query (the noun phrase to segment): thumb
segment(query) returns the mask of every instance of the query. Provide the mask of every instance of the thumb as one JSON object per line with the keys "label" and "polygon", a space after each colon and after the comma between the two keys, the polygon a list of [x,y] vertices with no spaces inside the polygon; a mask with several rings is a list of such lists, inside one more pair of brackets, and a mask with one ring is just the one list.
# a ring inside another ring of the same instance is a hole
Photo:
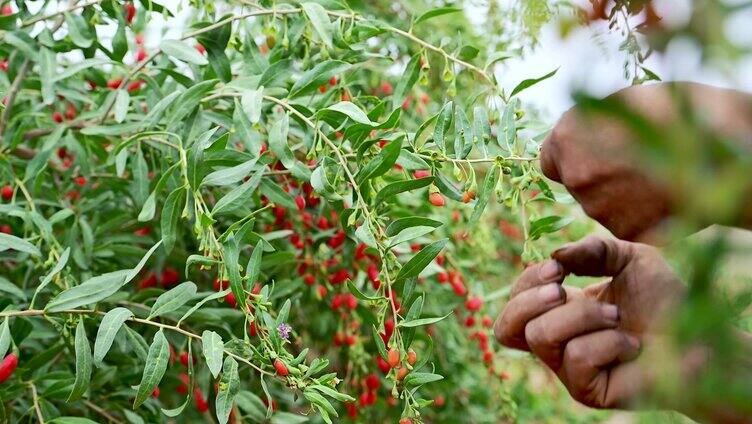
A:
{"label": "thumb", "polygon": [[568,244],[557,250],[552,254],[552,258],[561,264],[565,272],[583,276],[608,276],[612,277],[618,275],[634,256],[634,247],[632,243],[616,239],[604,238],[596,236],[590,236],[582,240]]}

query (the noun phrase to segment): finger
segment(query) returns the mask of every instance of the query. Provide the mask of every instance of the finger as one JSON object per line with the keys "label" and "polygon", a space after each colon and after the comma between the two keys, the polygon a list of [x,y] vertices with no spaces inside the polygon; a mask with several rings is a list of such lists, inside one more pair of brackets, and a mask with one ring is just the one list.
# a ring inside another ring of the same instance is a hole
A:
{"label": "finger", "polygon": [[550,179],[557,182],[562,182],[560,172],[558,168],[556,147],[555,137],[557,137],[557,130],[554,128],[542,145],[540,155],[540,163],[543,174]]}
{"label": "finger", "polygon": [[612,281],[609,279],[598,283],[590,285],[582,289],[582,292],[585,298],[586,297],[598,300],[602,302],[615,303],[613,295],[613,290],[609,290]]}
{"label": "finger", "polygon": [[535,287],[522,292],[510,300],[497,320],[494,326],[495,337],[500,343],[508,347],[524,350],[530,350],[525,340],[525,327],[529,321],[546,312],[566,302],[566,295],[562,286],[557,283],[550,283],[543,286]]}
{"label": "finger", "polygon": [[639,354],[640,344],[639,340],[623,331],[612,329],[607,329],[586,334],[569,341],[564,349],[562,366],[559,372],[560,377],[570,393],[576,400],[588,406],[603,408],[616,406],[628,396],[635,388],[638,383],[639,369],[634,362],[629,362]]}
{"label": "finger", "polygon": [[583,298],[578,301],[574,301],[555,308],[530,321],[525,328],[525,339],[532,352],[556,372],[561,366],[564,347],[570,339],[593,331],[616,327],[618,323],[618,310],[616,305],[599,302],[595,299]]}
{"label": "finger", "polygon": [[514,297],[518,294],[530,288],[547,284],[554,282],[559,283],[563,282],[564,275],[564,271],[561,265],[556,260],[548,260],[548,261],[533,264],[527,267],[513,285],[510,294],[510,298]]}
{"label": "finger", "polygon": [[585,276],[617,276],[633,258],[635,249],[634,244],[616,239],[605,238],[594,236],[590,236],[580,241],[568,244],[554,252],[551,256],[560,263],[566,273]]}

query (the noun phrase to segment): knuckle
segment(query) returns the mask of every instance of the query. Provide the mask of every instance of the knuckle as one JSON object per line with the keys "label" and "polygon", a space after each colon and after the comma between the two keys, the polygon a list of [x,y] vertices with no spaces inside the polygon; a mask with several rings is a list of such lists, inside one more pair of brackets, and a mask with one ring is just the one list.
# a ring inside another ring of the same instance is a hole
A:
{"label": "knuckle", "polygon": [[552,344],[549,332],[546,330],[546,326],[542,325],[541,320],[534,320],[525,325],[525,338],[528,344],[534,350],[541,350]]}
{"label": "knuckle", "polygon": [[572,340],[565,346],[563,356],[565,362],[571,365],[573,365],[579,368],[589,366],[590,362],[590,349],[588,345],[580,340],[576,339]]}

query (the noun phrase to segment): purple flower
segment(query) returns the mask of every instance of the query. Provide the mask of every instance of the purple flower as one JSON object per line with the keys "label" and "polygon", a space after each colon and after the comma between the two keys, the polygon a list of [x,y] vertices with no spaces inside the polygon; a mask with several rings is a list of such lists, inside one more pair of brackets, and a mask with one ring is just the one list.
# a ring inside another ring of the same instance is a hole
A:
{"label": "purple flower", "polygon": [[289,337],[291,330],[292,332],[292,327],[286,323],[282,323],[278,325],[277,329],[281,338],[287,340]]}

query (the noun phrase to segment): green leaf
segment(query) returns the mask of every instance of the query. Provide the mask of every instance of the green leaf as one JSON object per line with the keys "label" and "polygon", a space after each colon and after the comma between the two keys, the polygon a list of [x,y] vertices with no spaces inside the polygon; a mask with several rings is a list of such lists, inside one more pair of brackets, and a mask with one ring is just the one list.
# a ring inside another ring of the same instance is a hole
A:
{"label": "green leaf", "polygon": [[12,235],[0,232],[0,252],[10,249],[17,250],[17,251],[27,253],[33,256],[40,256],[41,253],[37,247],[25,240]]}
{"label": "green leaf", "polygon": [[75,379],[73,387],[66,401],[69,403],[80,399],[87,390],[91,379],[92,369],[92,355],[90,346],[86,334],[83,317],[81,317],[76,328],[75,337],[75,355],[76,361],[75,365],[76,371]]}
{"label": "green leaf", "polygon": [[381,297],[372,297],[365,294],[350,280],[348,280],[347,285],[350,292],[357,298],[361,300],[368,301],[381,301],[384,299]]}
{"label": "green leaf", "polygon": [[436,119],[436,123],[434,129],[434,142],[444,153],[446,150],[446,145],[445,136],[452,124],[453,110],[453,103],[450,101],[443,106]]}
{"label": "green leaf", "polygon": [[434,177],[430,176],[430,177],[395,182],[387,185],[378,192],[373,202],[374,205],[382,205],[384,202],[397,194],[425,187],[433,183]]}
{"label": "green leaf", "polygon": [[332,35],[334,31],[334,28],[324,7],[317,3],[309,2],[301,3],[303,10],[322,42],[330,49],[332,48]]}
{"label": "green leaf", "polygon": [[144,130],[148,129],[157,123],[161,118],[164,113],[168,108],[168,107],[174,103],[176,98],[182,94],[176,91],[173,91],[163,98],[152,107],[142,122],[142,127]]}
{"label": "green leaf", "polygon": [[202,334],[202,346],[203,354],[206,360],[206,363],[212,375],[216,378],[219,374],[222,367],[222,361],[224,344],[220,336],[216,332],[209,330],[204,330]]}
{"label": "green leaf", "polygon": [[232,292],[228,287],[228,289],[218,292],[213,293],[198,302],[192,307],[182,316],[178,322],[179,324],[186,319],[206,303],[212,300],[223,298],[228,294]]}
{"label": "green leaf", "polygon": [[233,406],[235,399],[239,392],[240,386],[238,370],[238,365],[234,358],[227,356],[225,359],[222,371],[222,377],[219,383],[219,389],[216,397],[215,406],[217,418],[220,424],[226,424]]}
{"label": "green leaf", "polygon": [[110,296],[122,287],[129,270],[120,270],[91,278],[79,285],[70,288],[60,293],[46,305],[45,310],[51,312],[59,312],[68,309],[73,309],[81,306],[98,302]]}
{"label": "green leaf", "polygon": [[377,248],[377,243],[373,234],[367,222],[362,223],[355,231],[355,236],[361,241],[370,247]]}
{"label": "green leaf", "polygon": [[224,244],[225,251],[224,260],[230,282],[230,286],[237,303],[237,308],[242,311],[246,310],[246,299],[245,288],[240,275],[238,262],[240,249],[238,240],[235,238],[234,234],[231,234]]}
{"label": "green leaf", "polygon": [[422,53],[420,52],[412,56],[406,67],[406,68],[402,76],[399,80],[394,91],[393,98],[393,104],[400,107],[410,91],[417,81],[420,74],[421,61]]}
{"label": "green leaf", "polygon": [[159,296],[153,305],[147,319],[151,319],[173,311],[181,307],[195,296],[197,292],[197,286],[192,282],[188,281],[180,284]]}
{"label": "green leaf", "polygon": [[383,340],[381,337],[379,332],[374,325],[372,328],[372,335],[378,351],[382,358],[382,359],[387,360],[388,354]]}
{"label": "green leaf", "polygon": [[23,290],[22,290],[17,286],[9,281],[5,277],[0,276],[0,292],[9,293],[19,298],[25,300],[26,296]]}
{"label": "green leaf", "polygon": [[9,328],[9,322],[10,318],[7,316],[0,327],[0,357],[5,358],[7,352],[10,346],[12,339],[11,334]]}
{"label": "green leaf", "polygon": [[433,324],[442,320],[453,314],[451,312],[445,316],[439,317],[425,318],[401,321],[398,325],[400,327],[407,328],[411,328]]}
{"label": "green leaf", "polygon": [[125,307],[117,307],[106,313],[100,324],[95,341],[93,359],[95,364],[99,367],[110,348],[116,335],[122,326],[134,314]]}
{"label": "green leaf", "polygon": [[292,98],[305,95],[315,91],[319,87],[327,84],[332,76],[342,75],[353,66],[348,63],[336,60],[328,60],[319,63],[313,68],[306,72],[293,84],[288,97]]}
{"label": "green leaf", "polygon": [[243,390],[239,392],[238,396],[236,397],[236,401],[239,408],[250,418],[252,422],[263,422],[266,418],[266,407],[258,396],[251,392]]}
{"label": "green leaf", "polygon": [[344,115],[355,122],[372,127],[377,126],[378,124],[370,120],[364,111],[354,104],[348,101],[343,101],[327,107],[319,111],[319,115],[326,111],[333,112]]}
{"label": "green leaf", "polygon": [[472,129],[466,114],[463,108],[457,107],[455,110],[455,126],[454,153],[455,157],[462,159],[466,158],[472,149],[473,145],[473,136]]}
{"label": "green leaf", "polygon": [[173,102],[176,105],[167,118],[168,124],[175,124],[180,122],[196,108],[206,93],[210,90],[217,84],[217,79],[200,82],[194,85],[181,94],[179,98]]}
{"label": "green leaf", "polygon": [[243,90],[241,93],[241,106],[251,124],[255,124],[259,122],[262,110],[263,94],[264,87],[262,86],[255,90]]}
{"label": "green leaf", "polygon": [[246,182],[230,191],[217,202],[212,210],[211,214],[213,217],[227,212],[231,212],[248,203],[251,197],[256,190],[267,168],[262,168],[254,173],[252,177]]}
{"label": "green leaf", "polygon": [[128,272],[123,283],[123,285],[127,283],[137,276],[141,271],[148,260],[154,252],[162,243],[161,239],[153,246],[144,255],[136,266]]}
{"label": "green leaf", "polygon": [[317,392],[310,389],[311,388],[306,388],[303,393],[305,398],[310,402],[315,405],[319,406],[324,409],[327,413],[331,415],[338,416],[336,411],[333,407],[330,402]]}
{"label": "green leaf", "polygon": [[315,384],[308,387],[311,389],[316,390],[327,396],[328,396],[338,401],[342,402],[355,401],[353,397],[348,395],[344,393],[341,393],[335,390],[330,387],[319,384]]}
{"label": "green leaf", "polygon": [[64,250],[60,256],[58,261],[51,271],[43,277],[39,285],[36,289],[32,298],[29,308],[32,309],[37,295],[41,292],[66,265],[70,255],[70,246]]}
{"label": "green leaf", "polygon": [[388,237],[392,237],[398,234],[403,230],[410,227],[423,226],[438,227],[443,225],[443,223],[439,221],[419,216],[412,216],[410,217],[400,218],[390,223],[385,231]]}
{"label": "green leaf", "polygon": [[184,187],[179,187],[169,194],[162,209],[160,223],[162,239],[166,253],[171,253],[177,238],[177,230],[178,222],[183,208],[185,193]]}
{"label": "green leaf", "polygon": [[130,96],[127,90],[123,89],[117,91],[116,98],[114,106],[114,113],[115,121],[119,123],[123,122],[126,116],[129,106],[130,100]]}
{"label": "green leaf", "polygon": [[529,235],[530,239],[535,240],[541,237],[543,234],[556,232],[574,221],[574,217],[548,216],[547,217],[541,218],[531,222],[530,226]]}
{"label": "green leaf", "polygon": [[361,169],[356,177],[357,182],[361,184],[368,180],[382,175],[392,169],[400,154],[403,137],[402,136],[390,142],[372,159],[364,166]]}
{"label": "green leaf", "polygon": [[509,97],[513,97],[520,92],[530,87],[555,75],[558,70],[558,68],[545,75],[538,78],[526,79],[521,82],[516,86],[514,88],[511,93]]}
{"label": "green leaf", "polygon": [[438,374],[417,372],[414,372],[407,375],[404,380],[404,385],[407,387],[414,387],[429,383],[438,381],[443,380],[444,377]]}
{"label": "green leaf", "polygon": [[233,184],[245,178],[254,168],[258,159],[259,158],[253,158],[245,162],[235,166],[222,169],[211,173],[206,176],[201,183],[202,186],[225,186]]}
{"label": "green leaf", "polygon": [[172,39],[173,40],[163,40],[159,48],[167,55],[188,63],[198,65],[204,65],[208,64],[207,58],[196,50],[196,49],[181,41]]}
{"label": "green leaf", "polygon": [[[159,179],[153,191],[149,195],[144,203],[140,212],[137,218],[139,222],[143,222],[150,221],[154,217],[156,210],[156,196],[162,189],[174,171],[179,167],[180,163],[178,162],[166,170]],[[127,149],[122,151],[127,152]]]}
{"label": "green leaf", "polygon": [[448,239],[441,239],[426,246],[409,260],[400,270],[396,278],[398,280],[418,276],[423,269],[437,256],[444,247],[448,241]]}
{"label": "green leaf", "polygon": [[54,82],[53,78],[57,70],[56,55],[49,49],[42,47],[40,50],[39,58],[41,87],[43,101],[45,105],[50,105],[55,101]]}
{"label": "green leaf", "polygon": [[69,13],[64,14],[67,25],[68,33],[75,45],[82,48],[88,48],[92,45],[94,38],[86,21],[83,16]]}
{"label": "green leaf", "polygon": [[93,421],[87,418],[79,417],[58,417],[46,422],[49,424],[100,424],[95,421]]}
{"label": "green leaf", "polygon": [[258,279],[260,272],[263,249],[258,243],[252,253],[246,268],[246,279],[249,284],[253,285]]}
{"label": "green leaf", "polygon": [[167,367],[170,355],[169,350],[168,343],[161,328],[155,335],[152,343],[149,348],[145,365],[134,403],[134,409],[141,405],[151,394],[161,381]]}
{"label": "green leaf", "polygon": [[416,25],[420,23],[439,16],[460,12],[464,9],[461,8],[453,7],[443,7],[439,8],[434,8],[424,13],[414,20],[413,25]]}
{"label": "green leaf", "polygon": [[490,199],[500,174],[500,166],[493,166],[491,170],[486,174],[484,182],[473,210],[473,212],[468,222],[467,226],[471,228],[475,226],[479,220]]}
{"label": "green leaf", "polygon": [[269,148],[288,170],[294,167],[295,160],[293,154],[288,145],[289,117],[287,114],[283,114],[279,119],[278,117],[269,130],[268,141],[269,139]]}
{"label": "green leaf", "polygon": [[393,247],[402,243],[422,236],[430,233],[434,231],[436,227],[430,226],[414,226],[406,229],[402,231],[394,237],[390,239],[387,243],[389,247]]}
{"label": "green leaf", "polygon": [[118,26],[112,40],[112,59],[119,62],[122,62],[124,56],[128,49],[128,45],[125,31],[126,23],[124,19],[119,19]]}
{"label": "green leaf", "polygon": [[272,202],[291,210],[296,210],[297,206],[292,196],[276,184],[268,179],[262,179],[260,186],[261,193],[267,197]]}

